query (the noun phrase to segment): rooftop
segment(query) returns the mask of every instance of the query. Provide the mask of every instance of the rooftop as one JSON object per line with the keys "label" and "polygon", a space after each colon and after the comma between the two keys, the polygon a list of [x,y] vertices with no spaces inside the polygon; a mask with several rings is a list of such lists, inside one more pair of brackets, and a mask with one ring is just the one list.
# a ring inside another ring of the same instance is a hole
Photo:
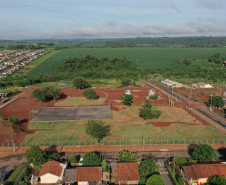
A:
{"label": "rooftop", "polygon": [[128,163],[117,163],[116,165],[117,177],[118,181],[139,181],[140,177],[139,178],[138,166],[137,162],[132,162]]}
{"label": "rooftop", "polygon": [[209,178],[209,177],[217,175],[222,176],[226,176],[226,164],[220,163],[215,163],[213,164],[194,164],[187,166],[183,166],[184,169],[186,173],[188,179],[190,179],[197,180],[201,178]]}
{"label": "rooftop", "polygon": [[76,182],[87,181],[91,182],[96,181],[102,181],[102,167],[77,167],[75,179]]}
{"label": "rooftop", "polygon": [[55,161],[49,161],[45,163],[40,171],[39,176],[39,177],[44,175],[48,173],[53,174],[51,175],[55,175],[59,177],[60,177],[63,169],[60,164],[62,163]]}

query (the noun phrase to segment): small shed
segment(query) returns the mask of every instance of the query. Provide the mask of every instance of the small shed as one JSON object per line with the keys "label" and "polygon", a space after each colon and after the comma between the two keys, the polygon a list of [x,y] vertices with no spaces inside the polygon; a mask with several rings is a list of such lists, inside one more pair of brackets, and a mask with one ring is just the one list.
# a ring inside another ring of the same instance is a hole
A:
{"label": "small shed", "polygon": [[125,94],[130,95],[131,95],[131,90],[125,90]]}
{"label": "small shed", "polygon": [[148,91],[148,95],[151,96],[155,94],[155,91],[151,89],[149,90]]}

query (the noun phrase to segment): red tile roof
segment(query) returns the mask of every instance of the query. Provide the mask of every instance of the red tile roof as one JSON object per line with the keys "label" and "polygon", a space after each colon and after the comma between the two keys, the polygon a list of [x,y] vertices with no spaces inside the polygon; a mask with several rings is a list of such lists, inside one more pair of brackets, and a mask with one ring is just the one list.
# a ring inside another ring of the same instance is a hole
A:
{"label": "red tile roof", "polygon": [[193,164],[190,166],[183,166],[184,169],[187,175],[187,177],[190,181],[191,177],[193,180],[197,180],[201,178],[208,178],[212,176],[218,175],[222,176],[226,176],[226,164],[220,163],[214,164]]}
{"label": "red tile roof", "polygon": [[137,162],[132,162],[128,163],[117,163],[116,166],[117,177],[118,181],[139,181],[140,177],[139,178],[138,166]]}
{"label": "red tile roof", "polygon": [[91,182],[96,181],[102,181],[102,167],[77,167],[76,170],[75,180],[76,182],[87,181]]}
{"label": "red tile roof", "polygon": [[60,162],[54,161],[49,161],[45,163],[40,171],[39,176],[39,177],[48,173],[58,176],[58,177],[61,176],[62,170],[64,169],[60,166]]}

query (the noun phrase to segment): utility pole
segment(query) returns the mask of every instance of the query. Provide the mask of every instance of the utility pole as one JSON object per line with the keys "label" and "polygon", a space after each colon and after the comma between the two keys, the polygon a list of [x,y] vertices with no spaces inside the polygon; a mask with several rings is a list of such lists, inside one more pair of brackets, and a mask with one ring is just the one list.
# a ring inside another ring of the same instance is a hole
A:
{"label": "utility pole", "polygon": [[175,175],[175,150],[174,152],[174,161],[173,174],[173,178]]}
{"label": "utility pole", "polygon": [[12,133],[11,131],[11,136],[13,148],[13,152],[15,153],[14,141],[13,140]]}

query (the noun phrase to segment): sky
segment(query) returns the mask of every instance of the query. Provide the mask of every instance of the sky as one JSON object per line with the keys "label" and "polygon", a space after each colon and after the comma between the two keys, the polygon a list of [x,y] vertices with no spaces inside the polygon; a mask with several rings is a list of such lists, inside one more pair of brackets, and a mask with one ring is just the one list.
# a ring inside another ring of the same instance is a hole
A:
{"label": "sky", "polygon": [[197,36],[226,36],[226,0],[0,0],[0,39],[10,39],[14,40],[21,39],[87,39],[110,38],[154,37],[174,37]]}

